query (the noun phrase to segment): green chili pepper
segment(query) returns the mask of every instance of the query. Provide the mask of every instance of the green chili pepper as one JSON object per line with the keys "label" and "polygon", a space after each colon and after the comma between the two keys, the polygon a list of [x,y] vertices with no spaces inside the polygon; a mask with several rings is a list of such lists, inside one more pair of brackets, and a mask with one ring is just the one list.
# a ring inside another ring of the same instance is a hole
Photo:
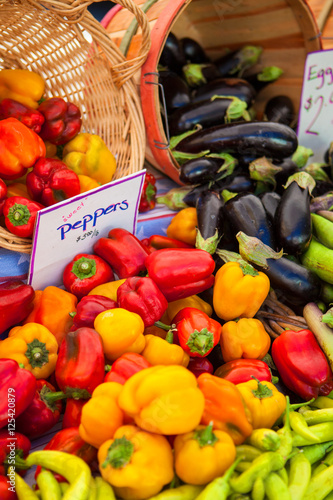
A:
{"label": "green chili pepper", "polygon": [[302,500],[323,500],[328,494],[332,492],[333,488],[333,465],[332,465],[321,472],[311,478],[307,491]]}
{"label": "green chili pepper", "polygon": [[293,431],[306,439],[310,441],[314,444],[320,442],[319,437],[314,434],[311,431],[308,426],[307,422],[302,414],[297,412],[298,411],[292,411],[289,416],[290,420],[290,425]]}
{"label": "green chili pepper", "polygon": [[289,482],[288,487],[290,495],[293,500],[301,500],[306,492],[311,476],[311,465],[309,460],[303,453],[299,453],[290,459],[289,477]]}
{"label": "green chili pepper", "polygon": [[252,489],[251,496],[252,500],[264,500],[265,496],[265,489],[264,482],[262,478],[258,477],[255,481]]}
{"label": "green chili pepper", "polygon": [[253,446],[245,444],[241,444],[243,445],[237,445],[236,448],[236,456],[242,458],[242,460],[248,461],[252,461],[256,458],[262,454],[262,452],[257,448]]}
{"label": "green chili pepper", "polygon": [[61,482],[59,483],[61,490],[63,496],[65,492],[66,492],[70,485],[68,484],[70,483],[65,482]]}
{"label": "green chili pepper", "polygon": [[40,491],[42,500],[60,500],[62,497],[61,489],[59,483],[55,478],[51,471],[46,470],[42,470],[37,477],[36,481]]}
{"label": "green chili pepper", "polygon": [[287,471],[285,467],[284,467],[276,472],[285,483],[288,486],[289,478]]}
{"label": "green chili pepper", "polygon": [[324,499],[325,500],[333,500],[333,491],[327,495]]}
{"label": "green chili pepper", "polygon": [[230,484],[232,477],[232,475],[236,467],[241,460],[242,459],[238,458],[234,462],[226,471],[223,476],[216,478],[209,483],[196,498],[196,500],[215,500],[217,499],[222,500],[226,500],[231,490],[230,488]]}
{"label": "green chili pepper", "polygon": [[326,463],[322,462],[318,465],[316,466],[312,472],[312,477],[316,476],[318,474],[324,470],[327,469],[328,465]]}
{"label": "green chili pepper", "polygon": [[239,472],[243,472],[249,468],[252,464],[252,462],[248,461],[243,461],[243,460],[236,466],[235,470],[237,470]]}
{"label": "green chili pepper", "polygon": [[290,418],[289,420],[290,412],[290,401],[289,396],[286,396],[287,403],[284,418],[284,426],[276,432],[280,437],[280,446],[276,452],[282,456],[285,464],[289,457],[289,456],[292,451],[293,446],[297,446],[293,442],[293,434],[290,427]]}
{"label": "green chili pepper", "polygon": [[70,485],[63,497],[63,500],[86,500],[89,498],[91,473],[89,466],[79,457],[63,452],[55,450],[42,450],[40,451],[36,451],[29,455],[26,460],[27,466],[40,465],[45,468],[60,474],[69,481]]}
{"label": "green chili pepper", "polygon": [[327,396],[320,396],[313,401],[310,405],[311,406],[320,409],[329,408],[333,408],[333,400],[331,395]]}
{"label": "green chili pepper", "polygon": [[266,495],[269,500],[293,500],[289,492],[288,487],[280,476],[274,472],[271,472],[265,480],[264,482]]}
{"label": "green chili pepper", "polygon": [[322,443],[313,445],[306,446],[299,450],[309,460],[310,464],[313,464],[322,459],[325,455],[328,449],[329,448],[333,445],[333,441],[330,441]]}
{"label": "green chili pepper", "polygon": [[260,428],[258,429],[254,429],[251,434],[246,440],[246,443],[258,448],[263,451],[276,451],[279,447],[281,443],[281,439],[279,435],[272,429]]}
{"label": "green chili pepper", "polygon": [[116,499],[112,486],[107,482],[100,476],[95,477],[96,493],[96,500],[116,500]]}
{"label": "green chili pepper", "polygon": [[[188,484],[184,484],[184,485],[162,491],[162,492],[155,496],[150,498],[149,500],[193,500],[197,498],[204,488],[203,486],[197,486]],[[104,496],[103,499],[104,500]]]}
{"label": "green chili pepper", "polygon": [[305,421],[306,421],[307,425],[314,425],[320,423],[333,421],[333,406],[332,408],[328,408],[312,410],[303,410],[301,414]]}
{"label": "green chili pepper", "polygon": [[[311,426],[311,431],[319,438],[319,442],[321,443],[333,440],[333,422],[324,422]],[[304,446],[313,444],[314,443],[297,434],[293,435],[293,446]]]}
{"label": "green chili pepper", "polygon": [[[38,500],[39,497],[36,494],[31,488],[24,480],[22,477],[15,473],[15,489],[18,499],[19,500]],[[11,466],[8,471],[8,472],[11,478],[12,471],[11,473],[12,469]]]}
{"label": "green chili pepper", "polygon": [[278,470],[282,468],[285,463],[284,459],[281,454],[279,454],[277,450],[276,452],[266,452],[262,453],[259,457],[254,460],[249,468],[238,476],[238,477],[230,479],[231,488],[240,493],[249,493],[252,489],[253,485],[255,481],[258,477],[264,478],[272,471]]}

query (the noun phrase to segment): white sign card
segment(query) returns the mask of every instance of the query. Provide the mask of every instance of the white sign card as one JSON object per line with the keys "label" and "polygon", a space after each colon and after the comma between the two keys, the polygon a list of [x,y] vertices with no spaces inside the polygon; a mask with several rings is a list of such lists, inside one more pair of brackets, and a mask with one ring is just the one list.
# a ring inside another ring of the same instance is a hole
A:
{"label": "white sign card", "polygon": [[120,227],[135,234],[139,204],[145,176],[146,169],[139,172],[114,181],[41,210],[37,214],[28,279],[28,283],[36,289],[41,290],[48,286],[62,286],[62,274],[67,264],[79,253],[93,253],[93,247],[99,237],[107,237],[109,231],[113,228]]}
{"label": "white sign card", "polygon": [[308,54],[305,65],[299,115],[298,128],[297,132],[299,144],[312,149],[314,155],[310,158],[309,162],[324,162],[324,155],[333,139],[333,50],[325,50]]}

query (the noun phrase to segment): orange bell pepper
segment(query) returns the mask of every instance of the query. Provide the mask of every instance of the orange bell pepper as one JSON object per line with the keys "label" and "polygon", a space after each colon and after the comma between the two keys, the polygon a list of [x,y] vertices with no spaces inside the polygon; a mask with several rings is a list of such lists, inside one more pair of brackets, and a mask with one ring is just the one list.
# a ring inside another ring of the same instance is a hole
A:
{"label": "orange bell pepper", "polygon": [[197,230],[197,215],[195,207],[189,207],[181,210],[173,217],[166,231],[167,233],[167,237],[179,240],[184,242],[190,245],[195,246]]}
{"label": "orange bell pepper", "polygon": [[38,159],[45,156],[45,145],[41,138],[32,130],[15,118],[8,118],[0,121],[0,178],[12,180],[20,177],[26,173],[28,168],[32,167]]}
{"label": "orange bell pepper", "polygon": [[93,446],[98,448],[107,440],[113,437],[114,433],[124,422],[124,414],[118,404],[118,398],[123,386],[116,382],[106,382],[101,384],[93,391],[92,396],[82,408],[81,420],[79,428],[79,433],[82,439]]}
{"label": "orange bell pepper", "polygon": [[262,359],[267,353],[271,344],[271,339],[260,320],[253,318],[242,318],[238,321],[229,321],[222,326],[222,331],[220,341],[223,359],[226,362],[241,358]]}
{"label": "orange bell pepper", "polygon": [[247,407],[241,394],[236,385],[228,381],[207,373],[202,373],[197,379],[198,385],[205,398],[205,408],[201,420],[201,424],[207,425],[213,421],[213,428],[223,431],[230,435],[236,445],[243,443],[248,436],[252,433],[253,427],[251,421],[251,413]]}
{"label": "orange bell pepper", "polygon": [[54,286],[50,286],[41,291],[35,291],[34,309],[26,319],[25,318],[24,324],[34,322],[44,325],[56,338],[59,346],[67,331],[68,332],[73,324],[73,317],[69,314],[75,312],[78,299],[76,296],[71,293]]}

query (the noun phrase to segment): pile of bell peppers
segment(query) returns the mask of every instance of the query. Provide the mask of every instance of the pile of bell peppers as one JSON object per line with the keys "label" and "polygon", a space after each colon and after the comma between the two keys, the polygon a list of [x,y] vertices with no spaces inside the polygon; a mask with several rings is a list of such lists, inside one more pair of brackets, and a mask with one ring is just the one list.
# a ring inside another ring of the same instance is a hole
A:
{"label": "pile of bell peppers", "polygon": [[[13,426],[20,446],[12,464],[3,449],[0,485],[15,471],[16,496],[20,500],[28,494],[37,495],[21,477],[32,465],[38,465],[35,486],[44,500],[48,488],[62,492],[79,489],[82,500],[88,500],[91,489],[97,487],[91,478],[93,472],[109,494],[125,500],[163,499],[172,488],[181,495],[184,490],[189,498],[216,499],[216,481],[226,476],[229,495],[244,494],[263,487],[268,491],[289,460],[293,441],[296,446],[315,444],[332,440],[331,424],[320,430],[332,410],[327,409],[324,417],[318,412],[333,404],[333,378],[330,366],[310,330],[286,331],[273,341],[255,316],[270,288],[269,279],[241,260],[226,263],[217,269],[213,257],[207,252],[169,237],[151,237],[150,241],[141,241],[131,233],[121,228],[112,228],[107,236],[97,240],[90,254],[76,254],[63,270],[63,288],[50,286],[38,291],[22,282],[0,284],[0,331],[4,338],[0,342],[0,367],[3,383],[3,394],[0,421],[4,439]],[[30,441],[50,433],[54,436],[42,451],[29,454]],[[274,375],[278,375],[295,399],[291,406],[285,391],[279,390]],[[74,475],[76,459],[83,469],[81,486],[75,486]],[[7,395],[15,390],[15,414],[7,404]],[[64,468],[67,454],[73,455],[73,463]],[[255,471],[249,480],[242,479],[247,469]],[[258,470],[267,470],[268,481]],[[303,408],[308,420],[308,426],[304,425]],[[55,426],[61,424],[61,430],[55,433]]]}

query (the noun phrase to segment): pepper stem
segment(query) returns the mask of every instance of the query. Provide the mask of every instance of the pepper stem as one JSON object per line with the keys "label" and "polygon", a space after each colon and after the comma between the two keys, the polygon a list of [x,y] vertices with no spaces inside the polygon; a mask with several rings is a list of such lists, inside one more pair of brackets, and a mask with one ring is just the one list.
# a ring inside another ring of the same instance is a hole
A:
{"label": "pepper stem", "polygon": [[213,422],[211,422],[203,429],[197,430],[194,435],[194,439],[199,443],[200,448],[207,446],[214,446],[215,443],[219,441],[219,440],[216,436],[213,431]]}
{"label": "pepper stem", "polygon": [[85,279],[89,278],[95,275],[97,270],[96,267],[96,262],[95,260],[91,258],[81,257],[81,258],[74,262],[71,271],[75,276],[82,280]]}
{"label": "pepper stem", "polygon": [[118,438],[114,440],[114,441],[108,449],[107,455],[105,460],[102,464],[102,468],[106,468],[109,464],[113,468],[118,469],[126,466],[130,461],[134,451],[134,447],[133,443],[124,436],[122,438]]}
{"label": "pepper stem", "polygon": [[25,353],[26,358],[28,359],[30,364],[33,368],[37,367],[41,367],[48,362],[49,358],[49,352],[46,348],[46,343],[41,342],[37,339],[35,339],[27,345],[27,350]]}
{"label": "pepper stem", "polygon": [[273,391],[267,386],[263,384],[263,383],[253,376],[251,377],[258,382],[256,383],[258,384],[257,389],[251,391],[255,397],[259,399],[263,399],[271,397],[273,395]]}
{"label": "pepper stem", "polygon": [[174,325],[167,325],[160,321],[156,321],[154,324],[155,326],[164,330],[168,331],[174,327],[176,326]]}
{"label": "pepper stem", "polygon": [[205,328],[200,331],[196,330],[190,335],[186,344],[189,348],[192,353],[196,352],[203,356],[210,350],[214,347],[214,337],[212,332],[207,330],[209,329]]}
{"label": "pepper stem", "polygon": [[31,216],[31,213],[29,209],[26,205],[16,203],[9,209],[8,214],[8,218],[11,223],[14,226],[22,226],[28,224],[29,220]]}

